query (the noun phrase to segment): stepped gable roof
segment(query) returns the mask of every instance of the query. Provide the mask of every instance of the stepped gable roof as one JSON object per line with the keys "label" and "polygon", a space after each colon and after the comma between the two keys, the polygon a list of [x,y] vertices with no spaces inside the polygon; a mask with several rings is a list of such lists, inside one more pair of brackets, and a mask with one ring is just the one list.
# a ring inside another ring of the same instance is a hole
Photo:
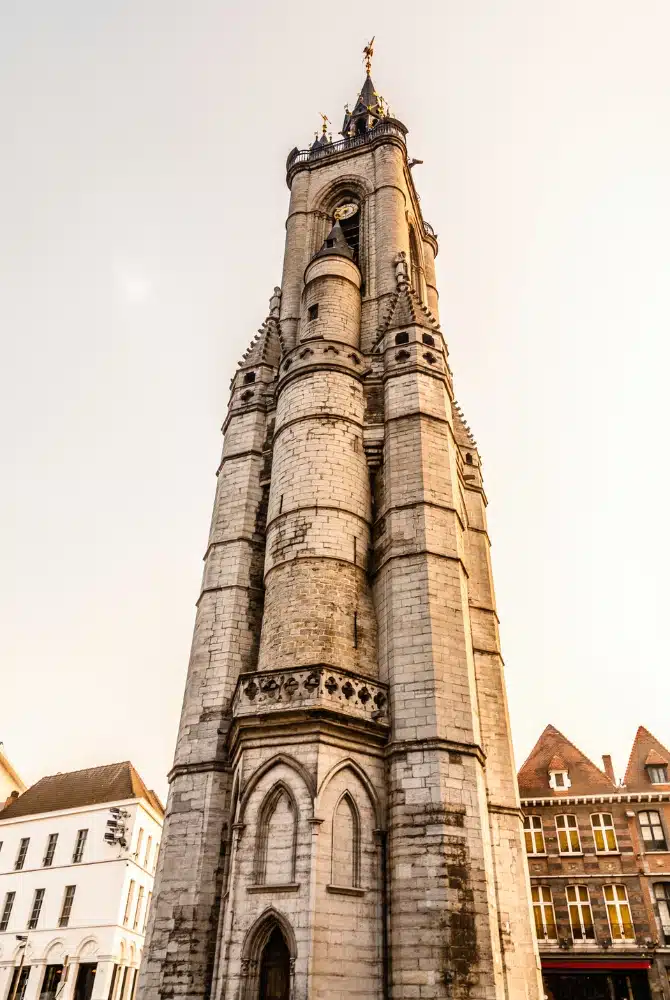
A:
{"label": "stepped gable roof", "polygon": [[57,774],[42,778],[4,809],[0,814],[2,820],[129,799],[143,799],[163,818],[164,808],[157,795],[147,788],[130,761]]}
{"label": "stepped gable roof", "polygon": [[645,727],[640,726],[637,731],[631,751],[624,779],[624,784],[627,790],[640,791],[648,791],[665,786],[652,785],[649,775],[645,769],[647,765],[666,766],[670,758],[670,752]]}
{"label": "stepped gable roof", "polygon": [[389,330],[398,329],[413,325],[420,326],[435,331],[439,331],[439,324],[431,312],[421,301],[408,283],[401,283],[392,297],[386,317],[381,326],[379,335],[378,343]]}
{"label": "stepped gable roof", "polygon": [[[552,725],[548,725],[518,773],[519,792],[522,798],[556,796],[569,796],[595,794],[599,792],[615,792],[616,787],[607,776],[572,743]],[[571,785],[566,789],[552,789],[549,784],[549,770],[568,770]],[[559,767],[553,766],[557,760],[561,763]]]}
{"label": "stepped gable roof", "polygon": [[452,404],[452,414],[454,429],[454,436],[457,444],[462,447],[476,449],[477,445],[461,408],[458,402],[455,399]]}
{"label": "stepped gable roof", "polygon": [[239,363],[239,367],[245,368],[264,363],[276,368],[279,364],[281,352],[280,336],[278,322],[269,317],[258,331]]}

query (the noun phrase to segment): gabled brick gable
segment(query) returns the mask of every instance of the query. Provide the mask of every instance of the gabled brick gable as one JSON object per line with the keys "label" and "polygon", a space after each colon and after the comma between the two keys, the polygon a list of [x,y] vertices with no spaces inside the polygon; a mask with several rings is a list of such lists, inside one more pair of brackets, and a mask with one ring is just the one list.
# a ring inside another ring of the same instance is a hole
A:
{"label": "gabled brick gable", "polygon": [[[552,725],[548,725],[519,771],[518,777],[519,789],[521,798],[555,795],[556,797],[593,794],[599,792],[615,792],[616,787],[607,776],[586,757],[583,753]],[[552,789],[549,784],[549,771],[553,769],[563,769],[568,771],[571,784],[567,789]],[[557,761],[561,763],[561,768],[555,766]]]}
{"label": "gabled brick gable", "polygon": [[645,764],[655,764],[661,766],[667,763],[670,758],[670,753],[645,727],[640,726],[637,731],[631,751],[624,779],[624,784],[627,790],[637,791],[642,790],[648,791],[668,788],[670,785],[652,785],[645,769]]}

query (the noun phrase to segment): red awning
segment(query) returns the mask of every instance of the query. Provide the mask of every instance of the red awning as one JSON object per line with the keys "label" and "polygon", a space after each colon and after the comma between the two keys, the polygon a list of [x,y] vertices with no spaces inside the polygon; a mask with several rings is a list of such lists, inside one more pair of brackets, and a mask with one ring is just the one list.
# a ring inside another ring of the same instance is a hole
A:
{"label": "red awning", "polygon": [[627,959],[623,958],[606,960],[600,959],[590,961],[570,959],[566,960],[554,959],[542,959],[542,971],[609,971],[614,972],[624,970],[649,970],[652,962],[648,959]]}

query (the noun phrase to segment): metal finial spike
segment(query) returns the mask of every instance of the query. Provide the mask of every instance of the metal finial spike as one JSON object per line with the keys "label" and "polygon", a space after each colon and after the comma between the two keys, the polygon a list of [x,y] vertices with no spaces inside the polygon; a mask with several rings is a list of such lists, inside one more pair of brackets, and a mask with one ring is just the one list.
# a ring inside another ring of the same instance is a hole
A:
{"label": "metal finial spike", "polygon": [[327,125],[331,123],[326,114],[320,113],[322,120],[322,133],[325,135],[327,131]]}

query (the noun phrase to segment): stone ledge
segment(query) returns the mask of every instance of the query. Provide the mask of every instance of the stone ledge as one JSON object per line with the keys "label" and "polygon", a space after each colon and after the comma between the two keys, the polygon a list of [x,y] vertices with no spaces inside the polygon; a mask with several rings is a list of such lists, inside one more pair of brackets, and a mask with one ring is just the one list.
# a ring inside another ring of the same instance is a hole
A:
{"label": "stone ledge", "polygon": [[297,892],[300,888],[300,883],[283,883],[281,884],[259,884],[247,886],[246,891],[250,893],[273,892],[271,893],[286,892]]}
{"label": "stone ledge", "polygon": [[331,884],[326,884],[326,891],[330,893],[337,894],[360,897],[365,895],[366,891],[365,889],[358,887],[342,886]]}

